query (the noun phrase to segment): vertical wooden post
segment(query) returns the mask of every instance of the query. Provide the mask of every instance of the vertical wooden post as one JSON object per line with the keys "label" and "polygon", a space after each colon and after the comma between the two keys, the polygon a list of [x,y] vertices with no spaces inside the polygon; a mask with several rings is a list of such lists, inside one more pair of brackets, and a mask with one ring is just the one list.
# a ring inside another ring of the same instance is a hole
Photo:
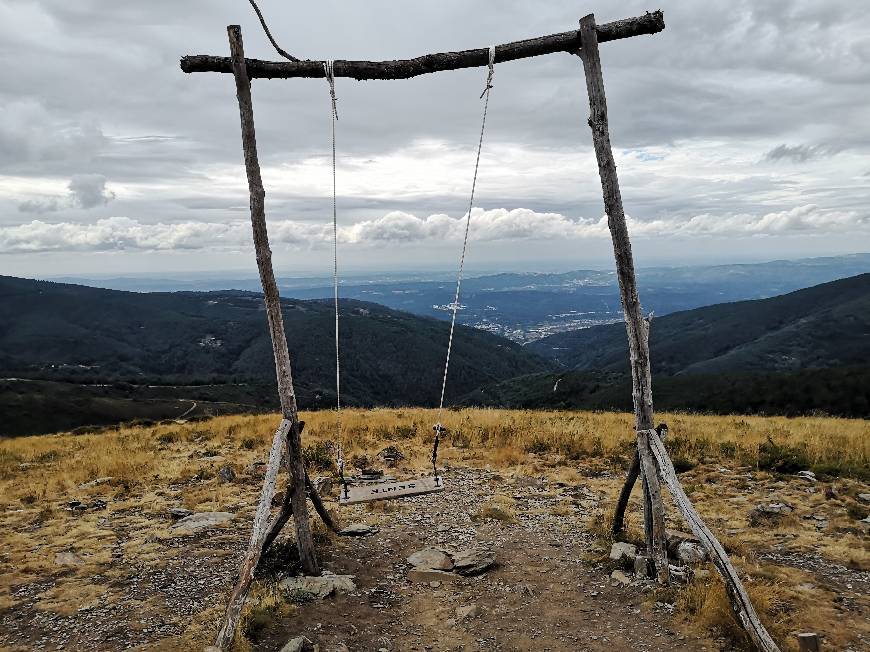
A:
{"label": "vertical wooden post", "polygon": [[227,29],[239,108],[246,173],[249,187],[252,230],[258,268],[263,291],[276,368],[278,390],[283,418],[272,445],[251,539],[238,582],[231,596],[216,644],[222,650],[228,649],[233,639],[238,622],[261,552],[266,533],[269,508],[274,495],[278,472],[286,446],[291,479],[287,494],[291,496],[296,533],[296,540],[303,568],[307,574],[319,574],[319,569],[309,525],[305,488],[305,473],[301,450],[301,438],[288,349],[283,324],[278,290],[273,271],[265,217],[265,194],[258,159],[250,84],[246,69],[241,30],[239,25],[230,25]]}
{"label": "vertical wooden post", "polygon": [[[648,337],[648,326],[643,317],[637,287],[631,247],[610,140],[605,92],[594,15],[590,14],[580,20],[581,52],[590,107],[589,125],[591,129],[602,187],[605,210],[612,240],[629,344],[635,424],[637,433],[652,429],[654,422]],[[650,460],[650,464],[639,465],[644,478],[645,512],[645,527],[650,558],[658,562],[666,548],[664,537],[664,516],[657,473],[649,472],[655,463]],[[656,568],[660,581],[667,581],[668,570],[666,560],[663,568]]]}

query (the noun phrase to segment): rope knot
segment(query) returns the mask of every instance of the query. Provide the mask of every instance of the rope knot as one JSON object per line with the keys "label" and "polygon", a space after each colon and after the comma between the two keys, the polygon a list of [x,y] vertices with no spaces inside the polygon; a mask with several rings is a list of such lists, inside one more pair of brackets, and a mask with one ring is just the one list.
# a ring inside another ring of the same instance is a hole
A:
{"label": "rope knot", "polygon": [[489,90],[493,88],[492,81],[494,73],[495,55],[495,46],[493,45],[489,47],[488,74],[484,90],[480,96],[481,100]]}
{"label": "rope knot", "polygon": [[327,81],[329,83],[333,117],[338,121],[337,106],[337,99],[335,91],[334,64],[334,60],[326,60],[323,64],[324,73]]}

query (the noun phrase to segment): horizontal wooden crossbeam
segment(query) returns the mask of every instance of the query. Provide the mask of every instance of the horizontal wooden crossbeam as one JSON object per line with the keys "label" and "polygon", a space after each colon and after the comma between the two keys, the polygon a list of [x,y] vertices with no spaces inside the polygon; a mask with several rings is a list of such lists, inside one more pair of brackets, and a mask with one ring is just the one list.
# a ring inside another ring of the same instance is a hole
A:
{"label": "horizontal wooden crossbeam", "polygon": [[[387,61],[366,61],[334,60],[334,76],[363,80],[386,80],[405,79],[436,72],[486,66],[489,60],[489,48],[479,48],[465,51],[429,54],[411,59]],[[495,62],[500,63],[559,52],[575,53],[582,47],[579,29],[566,32],[517,41],[496,46]],[[248,78],[324,78],[323,62],[315,60],[295,61],[268,61],[256,59],[245,59]],[[663,13],[659,10],[637,17],[624,19],[596,26],[598,41],[604,42],[661,32],[665,27]],[[189,55],[181,58],[180,67],[185,73],[204,72],[233,73],[231,57],[207,55]]]}

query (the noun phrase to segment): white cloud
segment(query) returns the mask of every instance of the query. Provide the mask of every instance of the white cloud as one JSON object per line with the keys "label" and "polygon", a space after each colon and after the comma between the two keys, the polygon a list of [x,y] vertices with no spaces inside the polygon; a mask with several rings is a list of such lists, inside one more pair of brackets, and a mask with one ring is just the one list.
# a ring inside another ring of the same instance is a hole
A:
{"label": "white cloud", "polygon": [[[125,217],[113,217],[90,223],[50,223],[39,220],[0,229],[0,253],[63,251],[161,251],[186,250],[238,251],[250,247],[250,226],[245,220],[222,223],[188,221],[184,222],[147,224]],[[729,237],[796,234],[863,233],[870,231],[870,217],[854,212],[824,210],[812,204],[787,210],[757,215],[745,214],[701,214],[685,219],[628,220],[631,234],[638,237]],[[470,239],[477,242],[577,240],[608,237],[607,218],[572,218],[556,213],[542,213],[526,208],[482,210],[476,207],[472,212]],[[407,212],[393,211],[381,217],[339,227],[339,241],[346,245],[370,245],[419,243],[460,242],[464,234],[465,218],[439,214],[421,218]],[[332,242],[332,224],[273,219],[269,225],[271,243],[298,249],[326,247]]]}

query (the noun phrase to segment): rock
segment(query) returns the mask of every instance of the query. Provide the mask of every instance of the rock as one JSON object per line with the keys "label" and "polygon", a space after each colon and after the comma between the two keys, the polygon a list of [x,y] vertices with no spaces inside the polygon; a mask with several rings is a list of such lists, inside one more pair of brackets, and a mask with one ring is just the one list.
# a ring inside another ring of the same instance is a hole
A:
{"label": "rock", "polygon": [[672,582],[684,583],[688,582],[689,576],[689,569],[679,566],[669,565],[669,575]]}
{"label": "rock", "polygon": [[667,552],[672,556],[676,556],[679,545],[684,542],[698,543],[698,539],[692,534],[685,532],[668,529],[666,529],[666,538]]}
{"label": "rock", "polygon": [[455,620],[459,622],[476,618],[481,614],[481,608],[474,604],[471,605],[457,607],[455,612],[456,616]]}
{"label": "rock", "polygon": [[467,549],[459,552],[453,555],[453,571],[464,576],[472,576],[484,573],[495,565],[495,560],[494,555],[490,552],[471,549]]}
{"label": "rock", "polygon": [[796,473],[796,477],[806,480],[810,482],[816,482],[817,478],[813,472],[808,470],[803,470]]}
{"label": "rock", "polygon": [[378,457],[389,467],[395,467],[399,461],[406,459],[399,449],[392,445],[385,448],[378,453]]}
{"label": "rock", "polygon": [[192,514],[183,518],[172,525],[170,528],[179,534],[191,534],[205,529],[222,525],[227,523],[235,518],[235,514],[224,512],[203,512]]}
{"label": "rock", "polygon": [[79,488],[89,488],[109,483],[115,479],[112,477],[101,477],[79,485]]}
{"label": "rock", "polygon": [[356,523],[348,526],[340,531],[338,535],[352,537],[360,537],[372,535],[378,532],[378,528],[364,523]]}
{"label": "rock", "polygon": [[454,563],[450,556],[440,549],[432,547],[427,547],[410,555],[407,560],[411,565],[418,569],[428,569],[449,571],[453,569]]}
{"label": "rock", "polygon": [[441,585],[441,581],[430,581],[429,584],[430,588],[436,589],[440,587]]}
{"label": "rock", "polygon": [[633,567],[637,553],[637,549],[634,544],[623,542],[616,542],[612,544],[610,554],[610,559],[617,562],[627,568]]}
{"label": "rock", "polygon": [[315,598],[322,599],[333,594],[351,593],[356,590],[356,586],[351,575],[336,575],[326,573],[320,576],[306,576],[286,578],[279,583],[279,589],[286,594],[309,594]]}
{"label": "rock", "polygon": [[684,564],[694,566],[706,561],[707,557],[707,553],[705,549],[696,543],[685,541],[678,545],[676,558]]}
{"label": "rock", "polygon": [[408,572],[407,577],[409,581],[417,583],[427,583],[449,581],[455,581],[457,575],[444,571],[429,569],[413,569]]}
{"label": "rock", "polygon": [[221,482],[226,483],[231,483],[236,479],[236,474],[233,468],[225,464],[218,472],[218,476]]}
{"label": "rock", "polygon": [[611,579],[621,585],[626,586],[630,584],[632,580],[621,570],[614,570],[611,574]]}
{"label": "rock", "polygon": [[634,560],[633,565],[634,573],[637,577],[642,578],[650,577],[649,570],[649,557],[642,555],[637,555]]}
{"label": "rock", "polygon": [[107,505],[106,501],[99,499],[95,499],[88,507],[93,510],[102,510],[106,509]]}
{"label": "rock", "polygon": [[543,488],[544,484],[544,479],[525,476],[519,476],[514,479],[514,484],[519,487],[526,488]]}
{"label": "rock", "polygon": [[267,466],[266,462],[260,461],[254,461],[247,467],[246,472],[251,475],[258,476],[264,476],[266,471]]}
{"label": "rock", "polygon": [[182,519],[193,514],[191,510],[181,507],[175,507],[168,510],[169,515],[173,520],[177,520]]}
{"label": "rock", "polygon": [[84,564],[84,560],[74,553],[72,552],[60,552],[55,555],[55,564],[61,566],[78,566]]}
{"label": "rock", "polygon": [[314,649],[313,643],[310,640],[303,636],[299,636],[291,639],[280,649],[280,652],[306,652]]}
{"label": "rock", "polygon": [[314,488],[320,496],[325,496],[331,494],[333,487],[333,482],[331,478],[323,476],[318,476],[311,481]]}
{"label": "rock", "polygon": [[866,504],[870,504],[870,493],[859,493],[858,495],[857,493],[857,498],[858,502]]}
{"label": "rock", "polygon": [[751,525],[759,525],[766,522],[776,521],[789,514],[793,511],[791,507],[784,503],[779,502],[767,504],[758,505],[750,511],[748,519]]}

